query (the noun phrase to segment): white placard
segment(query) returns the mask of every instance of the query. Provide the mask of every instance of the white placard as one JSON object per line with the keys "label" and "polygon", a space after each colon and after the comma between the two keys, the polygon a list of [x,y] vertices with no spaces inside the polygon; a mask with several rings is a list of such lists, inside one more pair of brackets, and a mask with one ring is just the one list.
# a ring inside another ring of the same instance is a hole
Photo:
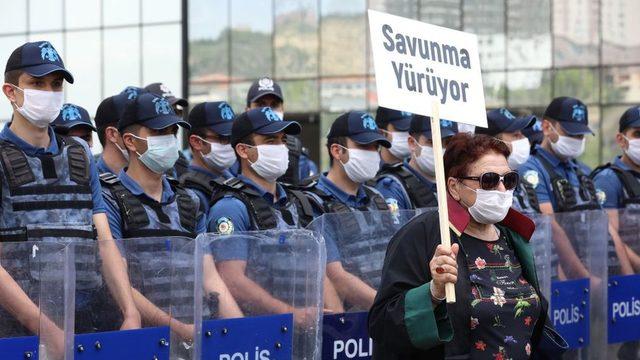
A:
{"label": "white placard", "polygon": [[440,118],[482,127],[487,127],[485,104],[478,50],[477,35],[454,30],[376,11],[369,10],[368,15],[377,89],[378,102],[380,106],[427,116],[432,116],[432,101],[439,101]]}

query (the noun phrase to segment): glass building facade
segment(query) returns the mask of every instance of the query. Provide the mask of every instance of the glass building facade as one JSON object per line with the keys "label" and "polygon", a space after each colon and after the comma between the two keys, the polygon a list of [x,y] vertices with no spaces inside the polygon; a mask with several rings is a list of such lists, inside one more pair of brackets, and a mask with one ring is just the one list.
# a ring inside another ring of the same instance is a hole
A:
{"label": "glass building facade", "polygon": [[553,97],[567,95],[578,97],[588,104],[591,124],[597,135],[590,138],[584,160],[592,166],[610,159],[617,151],[614,139],[619,117],[626,108],[640,102],[640,23],[636,18],[640,11],[640,2],[633,0],[361,0],[190,0],[188,20],[189,56],[189,96],[191,101],[228,99],[237,111],[244,109],[246,92],[252,80],[263,75],[274,76],[283,86],[286,112],[304,123],[303,136],[314,157],[324,157],[323,138],[336,115],[345,110],[360,109],[375,111],[377,104],[375,81],[368,39],[366,9],[370,8],[447,27],[476,33],[479,39],[487,108],[506,106],[518,113],[541,113]]}
{"label": "glass building facade", "polygon": [[[74,74],[75,84],[66,86],[64,100],[85,107],[92,115],[102,99],[119,92],[128,85],[141,86],[155,82],[162,82],[179,94],[183,84],[182,57],[183,6],[179,0],[0,0],[0,63],[3,69],[10,54],[15,48],[28,41],[49,40],[62,55],[65,65]],[[0,121],[5,122],[10,119],[12,110],[9,102],[3,99],[0,103]],[[102,151],[99,142],[94,138],[94,151]]]}
{"label": "glass building facade", "polygon": [[[366,9],[370,8],[439,25],[476,33],[479,38],[487,108],[506,106],[518,113],[541,113],[553,97],[567,95],[578,97],[588,104],[591,124],[597,135],[588,140],[584,160],[592,166],[607,161],[618,151],[614,139],[619,117],[626,108],[640,102],[640,24],[636,19],[640,11],[640,1],[632,0],[222,0],[28,0],[20,1],[0,0],[0,63],[4,64],[10,52],[24,41],[47,39],[63,54],[65,62],[76,77],[76,84],[67,87],[66,100],[85,107],[93,114],[101,99],[117,92],[128,85],[143,85],[158,81],[165,82],[176,95],[186,96],[192,104],[203,101],[228,100],[237,112],[243,111],[246,104],[246,93],[252,81],[266,75],[274,77],[283,87],[287,117],[303,122],[303,140],[316,160],[324,157],[324,137],[333,119],[341,112],[353,109],[375,111],[377,104],[375,81],[368,37]],[[11,111],[7,101],[0,101],[0,121],[8,121]]]}

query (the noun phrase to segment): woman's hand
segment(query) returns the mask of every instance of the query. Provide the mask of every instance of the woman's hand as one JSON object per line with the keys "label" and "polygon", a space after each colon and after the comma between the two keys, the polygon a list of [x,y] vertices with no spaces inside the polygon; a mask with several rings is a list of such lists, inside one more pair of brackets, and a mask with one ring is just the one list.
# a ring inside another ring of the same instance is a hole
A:
{"label": "woman's hand", "polygon": [[441,244],[436,247],[434,255],[429,264],[432,279],[431,294],[433,298],[440,299],[445,298],[445,283],[456,283],[458,272],[456,258],[459,248],[459,244],[453,244],[449,250],[446,250],[444,246]]}

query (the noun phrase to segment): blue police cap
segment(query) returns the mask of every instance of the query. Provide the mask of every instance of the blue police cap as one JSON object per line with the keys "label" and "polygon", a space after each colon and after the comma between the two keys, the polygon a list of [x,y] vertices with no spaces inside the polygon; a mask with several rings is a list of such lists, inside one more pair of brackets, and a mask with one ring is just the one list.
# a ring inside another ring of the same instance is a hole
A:
{"label": "blue police cap", "polygon": [[68,103],[62,106],[60,113],[51,125],[57,129],[63,129],[68,130],[74,127],[79,126],[86,126],[90,128],[94,131],[96,131],[96,127],[92,124],[91,118],[87,110],[80,106]]}
{"label": "blue police cap", "polygon": [[484,134],[492,136],[495,136],[501,133],[510,133],[523,130],[534,125],[536,119],[528,117],[517,117],[514,115],[507,109],[503,107],[503,108],[494,109],[487,112],[487,128],[476,127],[475,132],[477,134]]}
{"label": "blue police cap", "polygon": [[586,105],[577,99],[569,97],[559,97],[554,99],[553,99],[545,111],[544,118],[548,118],[557,121],[562,127],[564,131],[571,135],[575,135],[594,134],[592,130],[588,127],[588,111]]}
{"label": "blue police cap", "polygon": [[128,86],[118,94],[109,97],[103,100],[99,105],[96,112],[95,121],[98,128],[104,128],[118,123],[124,111],[125,105],[129,102],[137,98],[138,95],[147,92],[145,89],[138,87]]}
{"label": "blue police cap", "polygon": [[118,123],[118,129],[121,131],[131,125],[138,124],[156,130],[160,130],[173,125],[178,125],[183,127],[189,129],[190,125],[177,115],[168,100],[159,95],[147,92],[138,96],[133,100],[127,103],[121,118]]}
{"label": "blue police cap", "polygon": [[6,64],[5,73],[14,70],[21,70],[35,77],[43,77],[57,71],[61,71],[64,77],[69,83],[73,83],[74,79],[72,75],[65,67],[62,58],[51,44],[47,41],[40,41],[38,42],[29,42],[24,44],[13,51]]}
{"label": "blue police cap", "polygon": [[[409,133],[412,134],[422,134],[430,139],[432,137],[431,126],[431,118],[428,116],[419,115],[415,114],[412,118]],[[457,123],[447,120],[441,119],[440,121],[441,137],[442,139],[450,137],[454,135],[458,132],[458,128]]]}
{"label": "blue police cap", "polygon": [[633,106],[625,111],[621,117],[619,121],[619,132],[622,132],[627,129],[633,127],[640,127],[640,106]]}
{"label": "blue police cap", "polygon": [[390,109],[383,107],[378,107],[376,114],[375,120],[377,125],[381,128],[386,128],[387,124],[392,124],[399,131],[407,131],[409,130],[412,117],[412,113]]}
{"label": "blue police cap", "polygon": [[375,142],[387,148],[391,147],[391,143],[381,134],[381,132],[372,116],[365,112],[359,111],[350,111],[339,116],[333,123],[328,134],[327,138],[344,137],[348,137],[357,143],[363,145],[371,144]]}
{"label": "blue police cap", "polygon": [[192,129],[205,127],[209,128],[221,136],[230,136],[235,115],[230,105],[224,101],[218,102],[207,102],[196,105],[190,112],[188,119]]}
{"label": "blue police cap", "polygon": [[294,121],[284,121],[269,107],[263,107],[249,110],[239,115],[234,119],[231,132],[231,144],[234,146],[247,136],[253,133],[264,135],[268,135],[283,132],[289,135],[297,135],[301,132],[301,128],[300,124]]}

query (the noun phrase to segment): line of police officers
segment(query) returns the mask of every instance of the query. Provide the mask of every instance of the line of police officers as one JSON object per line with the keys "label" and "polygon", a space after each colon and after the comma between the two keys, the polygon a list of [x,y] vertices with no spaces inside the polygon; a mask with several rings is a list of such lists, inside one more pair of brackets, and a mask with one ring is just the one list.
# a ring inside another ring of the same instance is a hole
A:
{"label": "line of police officers", "polygon": [[[236,115],[227,102],[207,102],[193,106],[185,122],[180,115],[188,102],[175,96],[159,82],[146,88],[127,87],[120,93],[107,98],[98,106],[94,126],[86,109],[62,101],[63,82],[74,80],[50,42],[25,43],[13,52],[6,66],[3,92],[14,108],[13,119],[0,134],[0,164],[2,168],[2,205],[0,209],[0,237],[2,241],[37,240],[100,240],[100,255],[105,265],[104,278],[120,309],[123,329],[138,327],[145,316],[156,310],[137,290],[132,291],[113,239],[167,236],[193,237],[204,232],[227,234],[244,231],[303,227],[323,213],[411,209],[437,206],[430,118],[379,107],[375,119],[365,112],[351,111],[336,117],[326,138],[330,169],[320,175],[296,139],[302,128],[297,122],[284,121],[284,99],[279,85],[269,78],[258,79],[250,88],[244,113]],[[585,136],[593,133],[588,126],[588,109],[580,100],[562,96],[553,100],[539,121],[534,116],[516,117],[505,107],[487,112],[488,128],[475,131],[497,137],[512,148],[508,164],[522,175],[513,206],[526,213],[551,213],[605,208],[614,209],[633,207],[640,203],[640,107],[633,107],[622,115],[616,140],[623,154],[592,172],[576,159],[585,151]],[[240,316],[243,302],[271,313],[297,312],[300,319],[306,317],[306,309],[295,309],[272,296],[246,275],[248,248],[241,246],[214,250],[207,257],[209,271],[225,280],[208,289],[219,295],[219,316]],[[332,239],[327,239],[327,275],[325,279],[325,309],[342,312],[344,303],[369,308],[376,291],[342,267],[339,248]],[[0,273],[0,304],[33,333],[38,310],[16,286],[22,279],[11,279],[5,271]],[[564,229],[555,222],[553,233],[560,278],[590,277],[588,269],[580,262]],[[616,210],[610,211],[612,271],[627,274],[638,272],[640,256],[623,243],[617,231],[619,222]],[[179,150],[178,126],[186,131],[191,157],[190,163]],[[441,132],[444,146],[457,131],[457,124],[442,119]],[[96,161],[88,154],[94,130],[104,149]],[[105,329],[105,324],[94,324],[95,329]],[[168,322],[168,315],[158,323]]]}

